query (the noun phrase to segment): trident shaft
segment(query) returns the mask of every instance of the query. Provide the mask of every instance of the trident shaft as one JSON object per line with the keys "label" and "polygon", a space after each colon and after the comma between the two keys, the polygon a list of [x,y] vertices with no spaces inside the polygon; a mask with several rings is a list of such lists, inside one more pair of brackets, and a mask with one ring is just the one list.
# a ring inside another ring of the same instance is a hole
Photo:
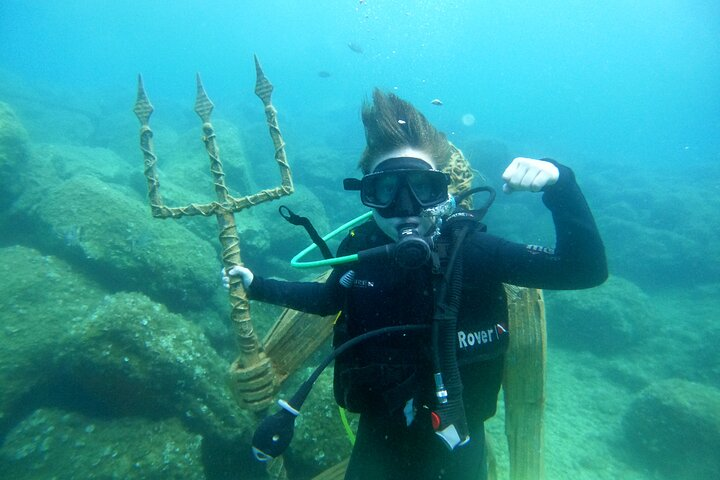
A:
{"label": "trident shaft", "polygon": [[[138,77],[138,92],[134,111],[140,122],[140,143],[144,158],[144,170],[148,187],[148,194],[152,215],[157,218],[177,218],[196,215],[209,216],[214,215],[217,220],[222,251],[223,266],[227,269],[242,264],[239,241],[234,214],[244,209],[290,194],[294,191],[290,169],[285,154],[285,145],[277,121],[277,112],[271,102],[272,85],[265,76],[259,62],[255,56],[256,78],[255,94],[263,101],[266,119],[275,150],[275,159],[280,169],[281,185],[239,198],[231,196],[226,186],[214,129],[209,119],[214,106],[208,97],[198,74],[195,111],[202,120],[203,139],[210,162],[210,170],[213,178],[217,201],[203,204],[192,203],[183,207],[169,207],[164,204],[161,195],[153,144],[153,134],[148,122],[153,110],[143,86],[142,77]],[[252,325],[247,296],[240,279],[232,277],[230,281],[229,292],[231,308],[230,316],[236,332],[240,353],[231,367],[231,384],[236,400],[243,406],[257,412],[264,410],[272,403],[275,386],[274,372]]]}

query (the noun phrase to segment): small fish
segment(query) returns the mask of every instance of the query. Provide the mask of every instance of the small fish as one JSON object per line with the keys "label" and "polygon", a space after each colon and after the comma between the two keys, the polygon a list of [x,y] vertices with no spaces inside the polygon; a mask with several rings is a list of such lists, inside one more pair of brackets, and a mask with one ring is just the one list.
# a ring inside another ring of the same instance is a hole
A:
{"label": "small fish", "polygon": [[331,75],[331,73],[327,71],[322,70],[318,72],[318,76],[321,78],[329,78]]}
{"label": "small fish", "polygon": [[405,120],[399,119],[398,118],[397,123],[401,125],[405,125],[407,122]]}
{"label": "small fish", "polygon": [[353,51],[359,54],[362,54],[364,50],[363,49],[361,46],[353,42],[349,42],[351,43],[348,43],[348,48],[349,48]]}
{"label": "small fish", "polygon": [[440,99],[434,98],[430,103],[437,106],[442,106],[443,104],[443,103]]}

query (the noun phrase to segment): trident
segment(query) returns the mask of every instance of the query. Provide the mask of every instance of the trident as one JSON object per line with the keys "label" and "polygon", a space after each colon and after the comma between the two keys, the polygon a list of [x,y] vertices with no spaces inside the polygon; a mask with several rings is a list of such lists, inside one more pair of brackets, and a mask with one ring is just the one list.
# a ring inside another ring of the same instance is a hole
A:
{"label": "trident", "polygon": [[[265,76],[259,62],[255,56],[256,80],[255,93],[263,101],[266,119],[275,150],[275,159],[280,169],[281,186],[265,190],[240,198],[231,197],[225,184],[223,166],[219,156],[214,129],[210,121],[213,104],[206,94],[199,75],[197,75],[197,95],[194,109],[203,122],[203,140],[210,162],[210,170],[213,177],[217,201],[204,204],[191,204],[184,207],[169,207],[164,204],[160,192],[153,143],[153,133],[147,121],[154,110],[145,92],[141,76],[138,77],[138,87],[137,100],[133,110],[140,122],[140,143],[144,158],[144,172],[147,180],[149,201],[152,215],[157,218],[177,218],[196,215],[215,216],[218,224],[223,266],[227,269],[242,264],[239,241],[234,214],[244,209],[291,194],[294,190],[290,170],[285,153],[285,145],[277,122],[276,111],[271,102],[272,85]],[[258,413],[268,408],[272,403],[276,382],[271,363],[255,333],[251,320],[247,295],[239,278],[230,277],[229,296],[231,307],[230,317],[236,333],[240,352],[230,368],[231,388],[236,400],[240,405]]]}

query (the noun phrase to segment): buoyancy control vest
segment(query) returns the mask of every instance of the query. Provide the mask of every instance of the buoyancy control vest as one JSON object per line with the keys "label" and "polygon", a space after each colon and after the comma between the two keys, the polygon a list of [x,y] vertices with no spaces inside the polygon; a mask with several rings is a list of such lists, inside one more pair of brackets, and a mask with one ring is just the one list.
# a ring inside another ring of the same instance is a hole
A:
{"label": "buoyancy control vest", "polygon": [[[335,398],[338,404],[354,412],[392,412],[403,407],[410,398],[431,405],[434,398],[430,329],[405,335],[387,334],[368,340],[345,352],[335,360],[334,385]],[[363,333],[392,325],[431,325],[436,307],[435,298],[447,264],[452,242],[449,233],[443,233],[436,243],[438,265],[429,265],[413,270],[400,269],[387,262],[367,262],[353,265],[345,277],[352,276],[352,281],[346,284],[345,306],[334,328],[333,345],[336,347]],[[456,332],[457,341],[456,350],[458,364],[462,366],[497,358],[505,352],[508,345],[507,304],[502,284],[484,285],[480,282],[462,282],[471,288],[462,287]],[[339,255],[375,247],[389,241],[372,221],[353,230],[340,247]],[[485,225],[475,224],[472,233],[485,231]],[[463,274],[466,278],[480,273],[468,270]]]}

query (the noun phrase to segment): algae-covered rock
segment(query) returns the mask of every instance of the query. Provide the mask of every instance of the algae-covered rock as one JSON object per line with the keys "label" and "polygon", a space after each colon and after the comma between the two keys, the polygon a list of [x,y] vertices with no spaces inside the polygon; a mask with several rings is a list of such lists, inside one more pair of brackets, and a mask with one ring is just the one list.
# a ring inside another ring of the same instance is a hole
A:
{"label": "algae-covered rock", "polygon": [[24,417],[39,407],[56,406],[111,418],[138,416],[153,418],[177,418],[188,430],[225,444],[235,445],[248,435],[249,422],[236,406],[226,385],[228,363],[218,356],[198,327],[139,293],[106,294],[99,284],[79,275],[66,262],[51,256],[44,256],[33,250],[18,246],[0,249],[0,350],[0,437]]}
{"label": "algae-covered rock", "polygon": [[[707,260],[720,257],[720,239],[717,234],[716,213],[720,207],[720,195],[708,193],[716,191],[717,179],[720,174],[720,163],[709,161],[684,163],[679,171],[675,163],[654,163],[655,168],[628,168],[628,164],[613,165],[604,160],[604,167],[599,174],[593,166],[594,174],[584,176],[582,180],[583,190],[588,194],[607,249],[611,271],[635,282],[648,291],[672,288],[682,288],[716,282],[720,275],[720,262]],[[696,180],[692,182],[680,181],[678,175]],[[643,159],[626,159],[642,166]]]}
{"label": "algae-covered rock", "polygon": [[196,432],[230,440],[240,438],[249,424],[239,411],[227,387],[227,375],[228,363],[221,359],[211,347],[199,328],[138,293],[123,293],[106,297],[101,304],[82,321],[73,325],[58,357],[59,375],[80,379],[83,393],[102,410],[114,415],[146,415],[154,417],[172,416],[180,418]]}
{"label": "algae-covered rock", "polygon": [[[603,239],[608,247],[610,269],[639,284],[648,289],[660,289],[676,286],[686,287],[720,277],[720,269],[717,262],[708,262],[707,258],[714,258],[720,251],[717,240],[707,238],[712,232],[701,232],[707,225],[694,228],[697,234],[686,228],[680,228],[674,225],[670,228],[658,220],[638,222],[614,215],[610,217],[602,217],[598,220],[603,227]],[[707,214],[692,213],[685,218],[685,222],[694,221],[701,225],[707,223],[707,215],[718,210],[712,207],[707,207]],[[656,207],[645,206],[649,210]]]}
{"label": "algae-covered rock", "polygon": [[219,262],[216,251],[209,243],[188,230],[179,222],[168,220],[164,222],[151,217],[145,204],[119,189],[90,176],[81,175],[73,177],[46,190],[24,196],[19,210],[24,213],[17,220],[27,222],[40,246],[62,256],[70,256],[103,281],[117,289],[139,290],[173,307],[203,309],[219,285]]}
{"label": "algae-covered rock", "polygon": [[572,349],[585,350],[600,354],[617,354],[628,351],[649,335],[653,317],[653,306],[647,295],[631,282],[616,276],[611,276],[603,285],[589,290],[573,291],[547,291],[548,339],[552,344]]}
{"label": "algae-covered rock", "polygon": [[625,435],[629,442],[626,452],[635,456],[635,460],[650,468],[663,470],[669,478],[680,479],[703,479],[720,478],[720,389],[710,386],[679,379],[669,379],[656,382],[642,391],[629,408],[624,418]]}
{"label": "algae-covered rock", "polygon": [[35,146],[30,164],[35,182],[28,184],[29,188],[46,188],[77,175],[87,175],[109,183],[124,185],[130,185],[129,177],[136,172],[138,177],[142,177],[141,168],[133,168],[122,158],[112,150],[106,148],[72,145],[39,144]]}
{"label": "algae-covered rock", "polygon": [[0,346],[0,425],[0,434],[8,421],[26,408],[29,401],[52,377],[56,358],[67,337],[67,330],[73,325],[84,320],[89,313],[98,307],[105,294],[97,283],[76,274],[67,263],[55,257],[42,255],[37,251],[24,247],[14,246],[0,249]]}
{"label": "algae-covered rock", "polygon": [[0,101],[0,209],[5,209],[18,195],[22,189],[21,184],[18,180],[22,172],[22,165],[29,160],[28,139],[28,134],[19,119],[9,105]]}
{"label": "algae-covered rock", "polygon": [[57,478],[112,478],[135,479],[157,478],[170,479],[205,479],[201,450],[202,436],[186,431],[177,419],[155,421],[144,418],[125,418],[113,420],[89,417],[76,413],[53,409],[39,409],[17,425],[9,434],[0,451],[0,467],[7,478],[20,479]]}

